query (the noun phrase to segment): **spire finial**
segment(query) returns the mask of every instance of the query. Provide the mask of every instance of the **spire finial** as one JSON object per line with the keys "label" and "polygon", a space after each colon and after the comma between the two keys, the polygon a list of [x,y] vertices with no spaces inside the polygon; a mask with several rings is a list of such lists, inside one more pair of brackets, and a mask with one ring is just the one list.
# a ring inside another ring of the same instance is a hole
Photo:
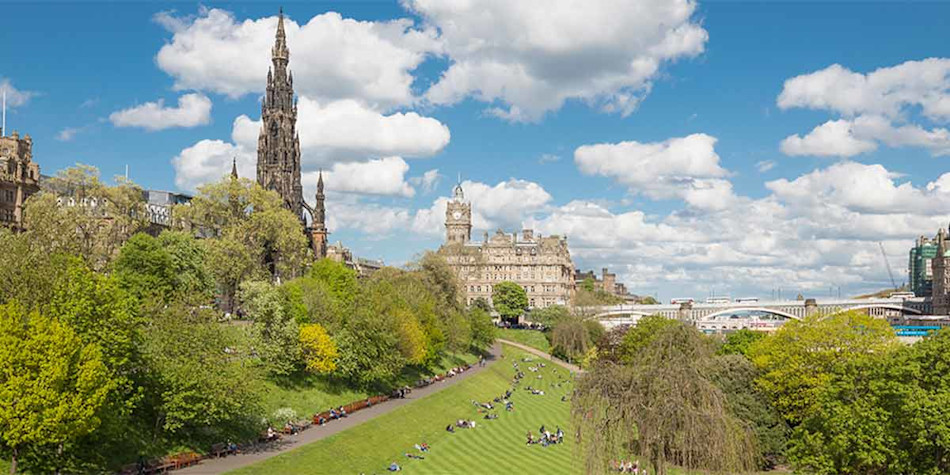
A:
{"label": "spire finial", "polygon": [[236,164],[236,157],[235,155],[232,159],[232,167],[231,176],[234,180],[239,178],[237,169]]}

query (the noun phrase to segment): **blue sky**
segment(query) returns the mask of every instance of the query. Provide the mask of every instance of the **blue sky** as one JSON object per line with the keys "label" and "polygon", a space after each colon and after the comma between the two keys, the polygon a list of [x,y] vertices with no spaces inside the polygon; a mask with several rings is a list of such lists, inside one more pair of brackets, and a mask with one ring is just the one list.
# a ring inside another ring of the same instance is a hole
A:
{"label": "blue sky", "polygon": [[[529,2],[482,1],[475,12],[449,2],[285,2],[292,68],[308,121],[299,123],[306,171],[327,170],[332,234],[360,255],[399,264],[441,243],[444,200],[460,173],[476,209],[476,238],[487,230],[531,226],[546,234],[567,234],[578,267],[612,267],[634,292],[672,296],[720,294],[768,296],[772,290],[821,296],[840,285],[846,294],[886,287],[888,278],[876,242],[883,241],[892,265],[906,279],[906,253],[915,235],[932,235],[949,221],[950,175],[945,179],[950,116],[949,3],[698,2],[675,1],[585,2],[585,8],[532,8]],[[71,3],[3,3],[5,27],[0,34],[0,80],[12,97],[7,126],[34,137],[34,156],[46,174],[78,162],[94,164],[108,177],[130,168],[133,180],[148,188],[188,190],[229,170],[231,156],[238,156],[245,176],[252,172],[260,97],[278,2],[192,3],[187,2]]]}

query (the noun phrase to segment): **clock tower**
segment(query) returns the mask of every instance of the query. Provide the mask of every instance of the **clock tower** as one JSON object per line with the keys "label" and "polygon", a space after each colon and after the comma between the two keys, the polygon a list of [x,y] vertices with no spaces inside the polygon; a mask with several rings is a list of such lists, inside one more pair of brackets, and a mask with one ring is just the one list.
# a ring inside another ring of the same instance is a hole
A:
{"label": "clock tower", "polygon": [[471,203],[465,201],[461,183],[454,188],[453,197],[446,205],[446,244],[464,244],[470,241],[472,228]]}

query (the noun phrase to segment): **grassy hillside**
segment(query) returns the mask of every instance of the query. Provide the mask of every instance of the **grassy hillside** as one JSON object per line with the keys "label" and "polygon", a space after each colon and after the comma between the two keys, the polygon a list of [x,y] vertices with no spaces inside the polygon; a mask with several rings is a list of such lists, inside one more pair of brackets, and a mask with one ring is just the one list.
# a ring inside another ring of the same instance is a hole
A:
{"label": "grassy hillside", "polygon": [[541,331],[535,330],[515,329],[499,328],[496,337],[512,341],[535,348],[544,352],[550,353],[551,347],[546,337]]}
{"label": "grassy hillside", "polygon": [[[294,474],[339,473],[383,473],[391,461],[396,460],[403,468],[403,473],[434,474],[471,474],[544,473],[550,475],[577,473],[579,468],[571,459],[571,438],[565,437],[565,444],[543,447],[539,445],[525,446],[525,433],[530,430],[536,435],[540,425],[544,424],[553,432],[558,425],[569,435],[569,402],[560,401],[562,396],[571,393],[570,381],[557,386],[558,377],[567,379],[568,372],[551,364],[534,374],[526,369],[534,363],[520,361],[527,353],[505,346],[504,358],[477,374],[451,387],[344,432],[243,469],[235,473],[271,473]],[[515,409],[510,413],[497,407],[498,420],[484,420],[471,401],[489,401],[511,387],[514,361],[518,361],[527,377],[512,397]],[[404,456],[404,452],[419,453],[413,449],[413,444],[427,442],[432,447],[425,460],[411,460]],[[459,419],[475,419],[476,429],[457,429],[454,434],[445,431],[445,426]],[[545,390],[545,396],[533,395],[523,388],[528,385]]]}

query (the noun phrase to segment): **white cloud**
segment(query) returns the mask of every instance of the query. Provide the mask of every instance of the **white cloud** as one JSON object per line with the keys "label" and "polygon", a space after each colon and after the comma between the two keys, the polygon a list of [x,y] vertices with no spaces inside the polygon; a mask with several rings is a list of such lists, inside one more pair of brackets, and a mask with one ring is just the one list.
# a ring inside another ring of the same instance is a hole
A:
{"label": "white cloud", "polygon": [[210,123],[210,115],[212,103],[209,98],[201,94],[193,93],[183,95],[179,98],[177,107],[165,107],[163,98],[155,102],[150,102],[111,113],[109,118],[115,127],[140,127],[150,131],[156,131],[174,127],[180,127],[189,128]]}
{"label": "white cloud", "polygon": [[787,79],[777,101],[781,109],[804,108],[828,111],[842,117],[819,126],[803,137],[792,135],[782,141],[781,150],[788,155],[807,155],[849,157],[875,150],[880,142],[892,147],[910,146],[926,148],[934,155],[950,154],[950,132],[945,128],[933,127],[929,131],[923,123],[942,124],[950,121],[950,58],[930,58],[922,61],[910,61],[891,67],[877,69],[867,74],[857,73],[837,64],[815,72]]}
{"label": "white cloud", "polygon": [[56,140],[65,142],[70,141],[74,138],[77,133],[81,131],[81,128],[70,127],[66,127],[58,132],[56,136]]}
{"label": "white cloud", "polygon": [[183,150],[171,160],[175,171],[175,183],[178,188],[189,191],[194,191],[199,185],[219,180],[231,172],[232,160],[236,158],[239,176],[248,178],[256,179],[256,153],[249,151],[245,148],[218,140],[203,140]]}
{"label": "white cloud", "polygon": [[777,162],[773,160],[763,160],[765,161],[760,161],[755,164],[756,170],[761,173],[765,173],[773,169],[777,166]]}
{"label": "white cloud", "polygon": [[327,200],[327,211],[328,227],[331,232],[343,229],[358,230],[372,237],[376,237],[407,228],[411,219],[409,210],[402,208],[383,206],[376,203],[368,203],[357,200]]}
{"label": "white cloud", "polygon": [[704,209],[723,208],[733,202],[732,186],[725,178],[729,172],[720,166],[719,157],[715,150],[716,138],[705,134],[693,134],[685,137],[672,138],[662,142],[646,143],[631,141],[579,146],[574,153],[575,162],[582,173],[609,177],[626,186],[634,193],[641,193],[653,199],[679,198],[696,207]]}
{"label": "white cloud", "polygon": [[576,99],[625,116],[633,112],[646,94],[665,63],[703,53],[708,34],[694,18],[696,3],[689,0],[651,0],[632,2],[627,0],[571,1],[554,4],[544,0],[489,0],[480,2],[431,0],[406,0],[408,7],[439,29],[443,50],[452,63],[437,82],[426,92],[425,97],[434,104],[454,104],[470,96],[490,104],[487,113],[511,121],[536,121],[547,112],[559,109],[567,100]]}
{"label": "white cloud", "polygon": [[6,93],[6,106],[11,109],[26,105],[30,99],[36,96],[36,92],[18,89],[14,87],[10,79],[0,77],[0,94]]}
{"label": "white cloud", "polygon": [[[409,165],[400,157],[388,157],[365,162],[335,163],[330,171],[323,171],[325,187],[329,191],[378,195],[387,195],[409,197],[414,196],[415,191],[406,181],[405,176],[409,169]],[[315,189],[318,176],[318,172],[309,172],[301,179],[308,185],[308,189]]]}
{"label": "white cloud", "polygon": [[538,162],[540,164],[553,163],[559,161],[561,157],[559,155],[547,153],[544,153],[539,157]]}
{"label": "white cloud", "polygon": [[[290,69],[294,72],[295,88],[300,95],[324,101],[355,99],[374,107],[383,108],[411,104],[414,99],[411,88],[413,80],[412,72],[428,55],[439,48],[434,31],[414,29],[410,19],[400,19],[384,22],[360,21],[343,18],[334,11],[312,17],[303,26],[285,16],[286,39],[291,52]],[[196,17],[186,18],[163,13],[156,16],[156,21],[172,33],[172,37],[157,54],[156,61],[159,67],[174,78],[176,90],[195,89],[220,93],[233,97],[264,90],[277,23],[277,16],[239,21],[228,11],[217,9],[202,9]]]}
{"label": "white cloud", "polygon": [[786,138],[780,144],[781,151],[787,155],[796,156],[806,155],[848,157],[875,150],[877,146],[874,141],[857,139],[854,135],[851,122],[847,120],[836,120],[827,122],[817,127],[804,137],[793,135]]}
{"label": "white cloud", "polygon": [[424,193],[427,194],[434,190],[437,185],[441,181],[442,175],[439,174],[438,169],[432,169],[425,172],[421,176],[409,178],[409,181],[414,184],[421,187]]}
{"label": "white cloud", "polygon": [[[302,164],[305,170],[313,170],[322,165],[328,166],[335,162],[396,155],[404,157],[424,157],[436,154],[450,142],[449,128],[435,119],[421,116],[414,112],[399,112],[386,115],[367,108],[356,101],[344,100],[325,104],[303,97],[299,99],[297,129],[300,136],[302,152]],[[256,149],[261,123],[243,115],[234,120],[233,140],[249,149]]]}

